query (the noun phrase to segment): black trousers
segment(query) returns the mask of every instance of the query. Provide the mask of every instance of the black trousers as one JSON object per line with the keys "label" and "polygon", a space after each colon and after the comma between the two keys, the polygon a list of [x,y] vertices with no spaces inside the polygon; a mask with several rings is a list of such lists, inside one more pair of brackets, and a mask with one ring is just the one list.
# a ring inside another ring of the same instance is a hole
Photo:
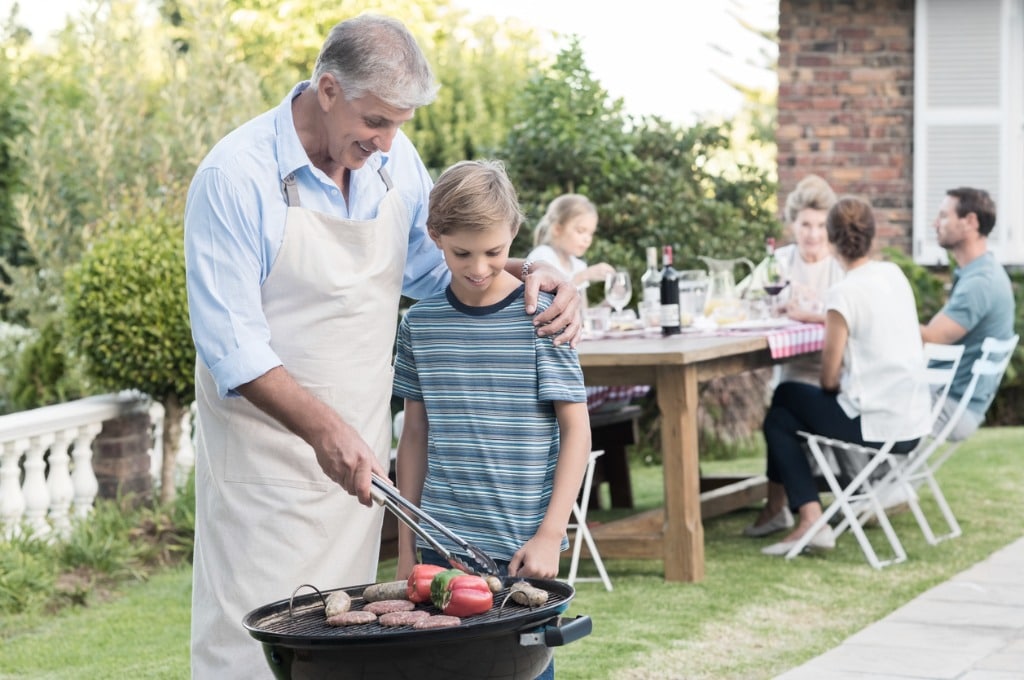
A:
{"label": "black trousers", "polygon": [[[869,442],[862,438],[860,417],[849,418],[838,403],[837,394],[827,392],[818,386],[794,382],[784,382],[777,386],[763,424],[763,431],[767,448],[767,476],[770,481],[782,484],[785,488],[791,510],[795,512],[804,504],[814,501],[820,502],[818,489],[804,445],[804,441],[796,432],[803,431],[874,448],[880,448],[884,442]],[[917,445],[918,439],[896,442],[892,450],[895,453],[907,453]]]}

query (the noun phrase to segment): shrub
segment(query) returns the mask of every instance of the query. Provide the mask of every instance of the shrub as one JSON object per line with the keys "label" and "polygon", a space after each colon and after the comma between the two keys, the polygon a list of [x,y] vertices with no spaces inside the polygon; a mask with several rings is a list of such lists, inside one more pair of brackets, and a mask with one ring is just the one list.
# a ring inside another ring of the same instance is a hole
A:
{"label": "shrub", "polygon": [[54,589],[58,571],[47,543],[39,538],[24,534],[0,543],[0,613],[10,614],[28,611],[40,606],[49,599]]}
{"label": "shrub", "polygon": [[20,361],[20,357],[26,348],[34,339],[37,335],[30,329],[19,325],[11,324],[0,321],[0,415],[17,410],[14,401],[12,386],[13,376],[15,372],[14,368]]}
{"label": "shrub", "polygon": [[68,270],[65,285],[68,329],[64,336],[75,341],[75,351],[84,358],[87,373],[102,390],[138,389],[161,402],[165,409],[165,430],[160,498],[165,502],[173,499],[175,455],[179,444],[183,411],[194,398],[194,376],[195,352],[188,319],[182,227],[174,210],[160,206],[140,213],[135,222],[111,224],[82,257],[80,263]]}

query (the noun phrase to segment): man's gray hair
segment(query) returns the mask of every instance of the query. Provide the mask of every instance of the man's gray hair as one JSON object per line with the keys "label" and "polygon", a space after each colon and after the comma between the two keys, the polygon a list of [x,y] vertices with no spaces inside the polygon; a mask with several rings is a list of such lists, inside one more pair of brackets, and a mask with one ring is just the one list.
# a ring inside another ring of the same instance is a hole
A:
{"label": "man's gray hair", "polygon": [[389,105],[399,109],[417,108],[432,103],[439,87],[425,56],[413,36],[401,22],[392,18],[373,14],[365,14],[340,22],[332,28],[317,59],[312,76],[312,88],[316,88],[319,78],[326,73],[332,74],[341,86],[346,100],[358,99],[368,95],[376,96]]}

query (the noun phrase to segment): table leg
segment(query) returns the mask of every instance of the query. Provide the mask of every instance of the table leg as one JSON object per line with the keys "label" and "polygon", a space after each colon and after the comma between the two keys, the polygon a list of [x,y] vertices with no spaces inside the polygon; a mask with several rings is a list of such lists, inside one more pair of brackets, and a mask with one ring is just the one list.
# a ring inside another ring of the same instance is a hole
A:
{"label": "table leg", "polygon": [[664,544],[664,568],[666,581],[701,581],[704,577],[704,543],[701,509],[697,413],[698,409],[697,372],[694,366],[658,366],[656,392],[662,423],[661,429],[665,509]]}

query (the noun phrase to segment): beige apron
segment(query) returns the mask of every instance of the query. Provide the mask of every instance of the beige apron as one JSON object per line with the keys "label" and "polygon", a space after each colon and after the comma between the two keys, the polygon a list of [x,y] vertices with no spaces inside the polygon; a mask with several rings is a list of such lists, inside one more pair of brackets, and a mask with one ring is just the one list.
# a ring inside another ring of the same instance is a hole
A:
{"label": "beige apron", "polygon": [[[375,581],[383,509],[364,507],[321,472],[312,448],[243,398],[220,398],[210,372],[199,362],[196,373],[198,420],[196,476],[196,537],[192,621],[192,673],[197,680],[272,677],[260,645],[242,626],[243,616],[254,608],[289,597],[301,583],[327,589]],[[361,434],[386,469],[390,444],[390,400],[392,389],[392,353],[410,225],[408,210],[382,168],[380,174],[389,189],[373,221],[346,220],[301,208],[293,177],[284,180],[288,209],[283,244],[261,291],[273,348],[291,375],[305,388],[332,407]]]}

